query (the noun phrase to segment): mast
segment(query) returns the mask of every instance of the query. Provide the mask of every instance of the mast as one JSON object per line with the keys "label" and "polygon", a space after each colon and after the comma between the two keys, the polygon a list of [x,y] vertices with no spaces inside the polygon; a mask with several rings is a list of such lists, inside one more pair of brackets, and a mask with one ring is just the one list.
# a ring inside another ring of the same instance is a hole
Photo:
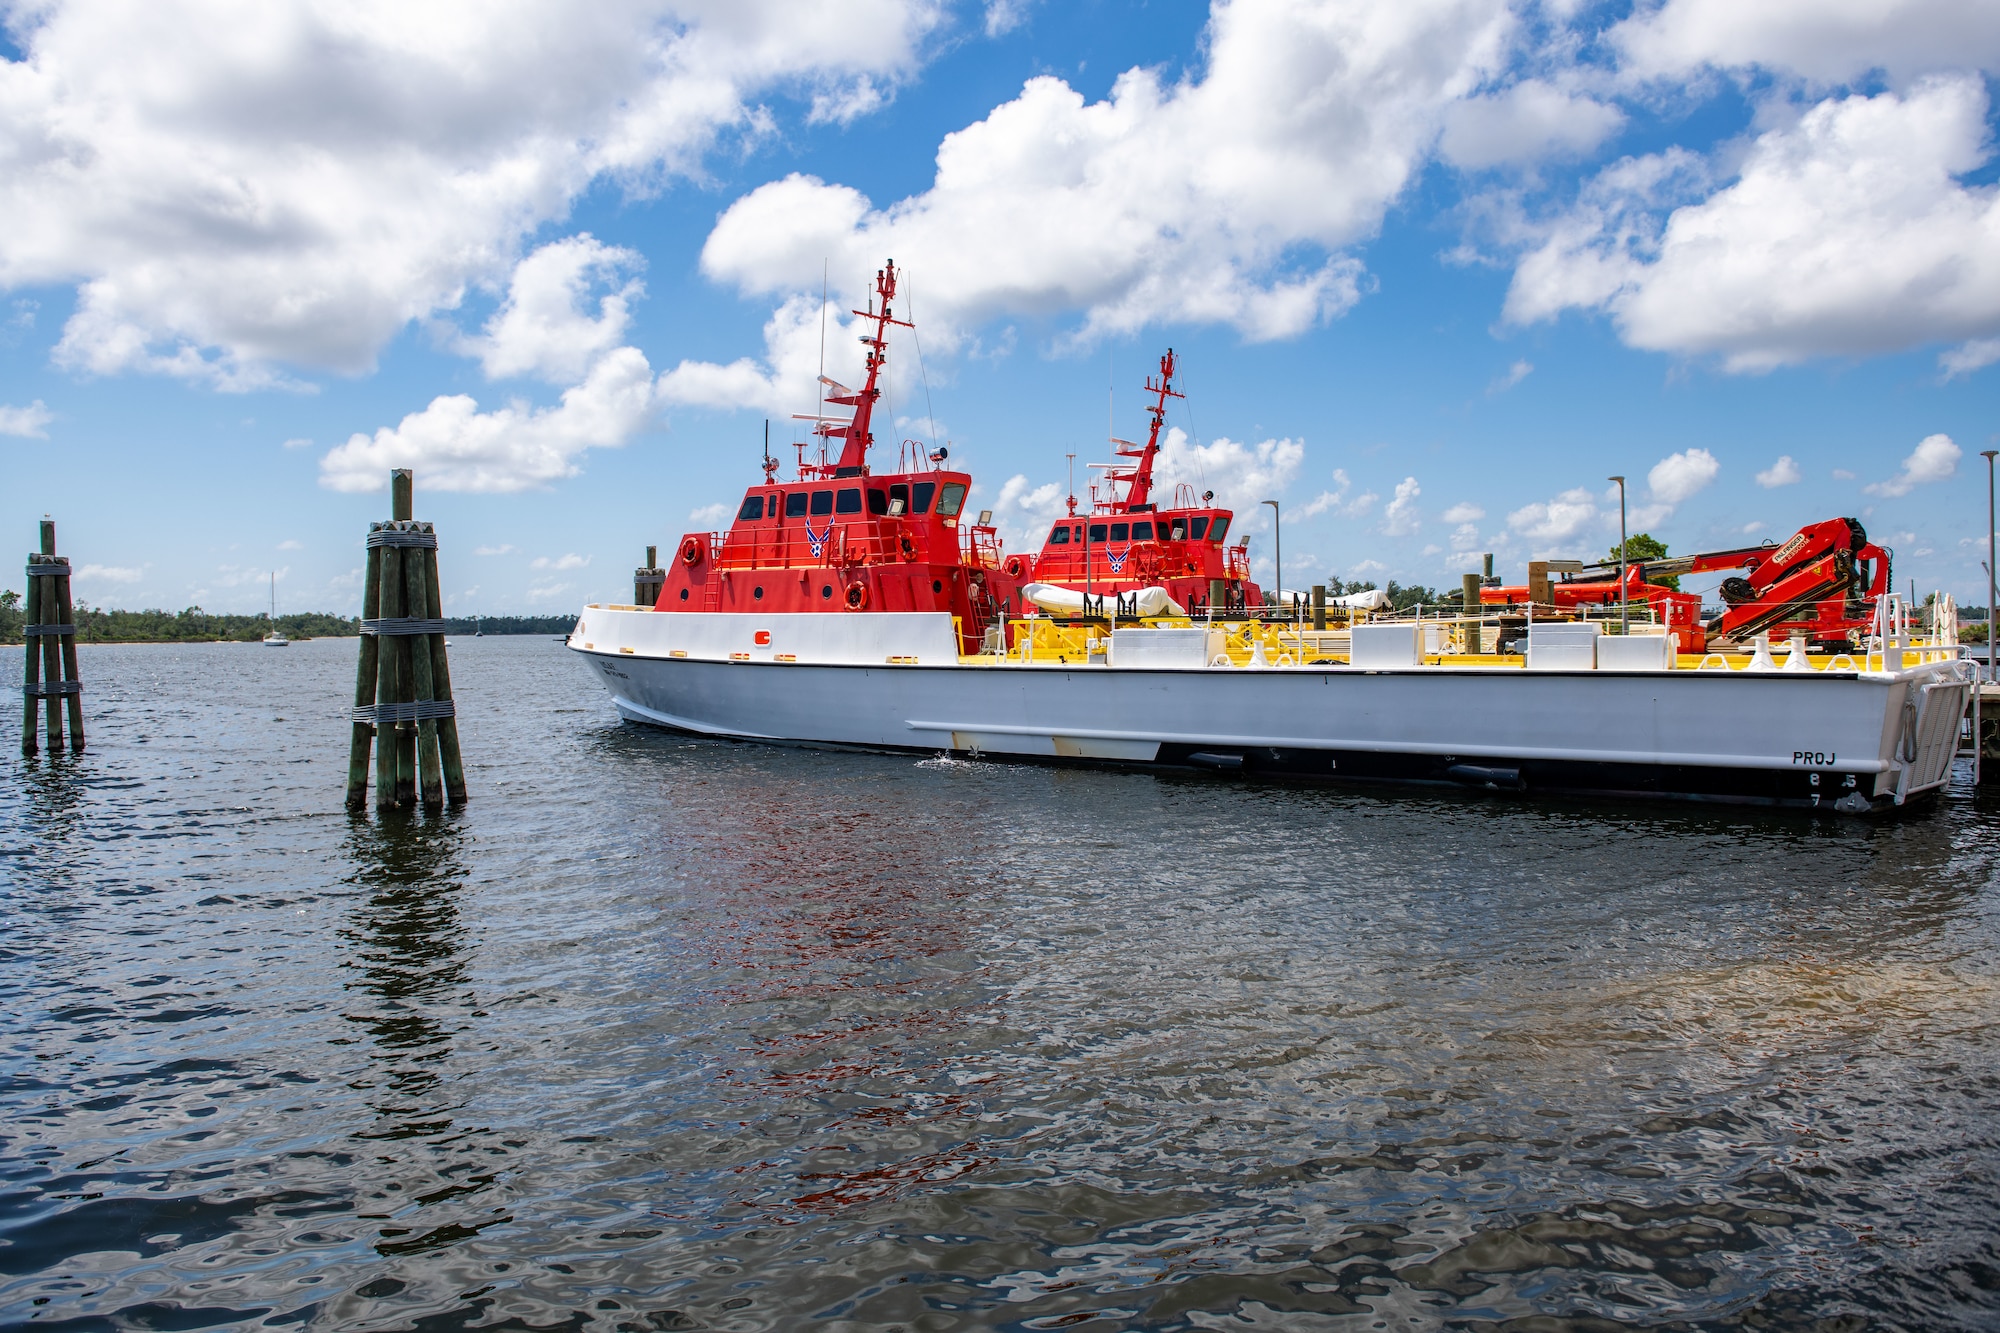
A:
{"label": "mast", "polygon": [[841,391],[827,398],[827,402],[853,408],[853,415],[845,424],[821,419],[813,430],[826,438],[842,438],[845,442],[832,474],[836,477],[859,476],[866,472],[866,453],[872,442],[872,414],[880,396],[879,377],[887,358],[887,328],[892,325],[909,328],[912,324],[892,318],[891,305],[896,292],[896,272],[892,258],[877,274],[874,300],[870,300],[870,310],[851,312],[875,322],[873,333],[860,339],[867,348],[866,379],[861,390],[850,390],[829,380],[824,382]]}
{"label": "mast", "polygon": [[1126,489],[1122,498],[1108,507],[1114,512],[1128,512],[1149,502],[1160,435],[1164,421],[1166,399],[1185,396],[1171,388],[1176,365],[1176,353],[1170,348],[1161,358],[1159,380],[1147,377],[1145,390],[1154,395],[1154,402],[1146,409],[1151,418],[1148,440],[1143,446],[1113,437],[1117,457],[1140,460],[1129,472],[1113,472],[1110,479],[1124,482]]}

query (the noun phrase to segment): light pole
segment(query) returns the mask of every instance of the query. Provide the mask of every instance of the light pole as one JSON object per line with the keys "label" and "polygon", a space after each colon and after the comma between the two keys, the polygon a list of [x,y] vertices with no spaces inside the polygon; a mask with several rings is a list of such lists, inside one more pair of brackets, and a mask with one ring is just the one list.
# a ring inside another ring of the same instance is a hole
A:
{"label": "light pole", "polygon": [[1994,626],[1996,578],[1995,571],[1995,460],[2000,451],[1988,450],[1981,453],[1987,461],[1989,472],[1989,558],[1986,564],[1989,580],[1987,616],[1988,662],[1988,678],[1994,679],[1995,651],[1995,635]]}
{"label": "light pole", "polygon": [[1620,530],[1621,538],[1618,551],[1619,559],[1620,606],[1621,612],[1620,625],[1621,635],[1629,634],[1629,596],[1626,579],[1627,571],[1627,539],[1626,480],[1621,474],[1607,478],[1617,483],[1620,497]]}
{"label": "light pole", "polygon": [[1283,596],[1281,524],[1280,502],[1276,500],[1266,500],[1261,503],[1271,506],[1274,511],[1274,575],[1279,595]]}

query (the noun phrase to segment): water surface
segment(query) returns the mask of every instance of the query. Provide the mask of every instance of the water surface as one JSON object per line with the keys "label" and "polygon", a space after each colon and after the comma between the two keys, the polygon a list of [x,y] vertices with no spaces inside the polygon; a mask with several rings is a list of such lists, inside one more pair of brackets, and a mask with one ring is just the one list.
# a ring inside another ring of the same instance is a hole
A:
{"label": "water surface", "polygon": [[16,710],[0,744],[0,1326],[31,1328],[597,1329],[616,1330],[1931,1328],[2000,1327],[2000,1055],[1995,812],[1959,784],[1932,814],[1888,823],[1252,785],[1217,780],[736,746],[626,727],[558,644],[529,638],[454,641],[471,805],[445,818],[351,819],[341,805],[354,643],[85,648],[91,752],[78,759],[19,761]]}

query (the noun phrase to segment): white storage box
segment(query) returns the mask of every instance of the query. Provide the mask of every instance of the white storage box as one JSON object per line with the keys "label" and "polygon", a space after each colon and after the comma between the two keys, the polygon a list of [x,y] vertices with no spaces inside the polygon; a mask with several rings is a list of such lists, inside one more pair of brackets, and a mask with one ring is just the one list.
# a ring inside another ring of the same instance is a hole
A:
{"label": "white storage box", "polygon": [[1596,666],[1595,647],[1600,638],[1601,626],[1596,623],[1551,622],[1531,624],[1528,628],[1527,670],[1591,670]]}
{"label": "white storage box", "polygon": [[1204,668],[1212,658],[1210,647],[1211,635],[1216,641],[1214,651],[1221,651],[1221,634],[1203,627],[1183,628],[1135,628],[1115,628],[1110,635],[1109,665],[1116,667],[1163,668]]}
{"label": "white storage box", "polygon": [[1420,665],[1418,625],[1413,622],[1398,623],[1362,624],[1351,627],[1350,662],[1352,666],[1365,669],[1404,668]]}
{"label": "white storage box", "polygon": [[1635,634],[1618,636],[1600,636],[1596,642],[1596,667],[1601,670],[1638,671],[1655,671],[1673,669],[1676,663],[1673,637],[1665,634]]}

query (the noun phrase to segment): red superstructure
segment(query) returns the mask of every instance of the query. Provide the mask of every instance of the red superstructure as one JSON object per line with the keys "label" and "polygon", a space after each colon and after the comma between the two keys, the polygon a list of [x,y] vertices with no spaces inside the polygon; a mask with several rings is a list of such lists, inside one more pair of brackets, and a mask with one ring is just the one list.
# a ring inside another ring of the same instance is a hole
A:
{"label": "red superstructure", "polygon": [[990,522],[966,523],[962,508],[971,486],[970,475],[944,467],[947,451],[905,442],[898,472],[875,474],[867,463],[890,325],[910,326],[892,316],[898,274],[891,260],[878,274],[869,310],[853,312],[871,321],[864,386],[855,391],[821,376],[832,392],[825,402],[852,409],[844,419],[813,414],[814,435],[843,442],[834,462],[823,443],[818,461],[808,461],[802,443],[794,481],[777,480],[778,462],[766,455],[764,483],[748,488],[728,531],[687,533],[675,551],[655,611],[759,614],[947,611],[956,617],[962,651],[977,651],[990,625],[1004,622],[1013,582],[999,572],[999,542]]}
{"label": "red superstructure", "polygon": [[1019,580],[1054,584],[1109,598],[1154,586],[1164,587],[1176,602],[1190,610],[1206,606],[1218,591],[1227,605],[1256,607],[1262,603],[1261,591],[1249,579],[1247,544],[1225,545],[1233,512],[1211,506],[1212,492],[1196,499],[1190,486],[1177,486],[1174,504],[1164,509],[1152,502],[1153,474],[1168,397],[1182,397],[1172,386],[1177,359],[1170,348],[1160,360],[1158,380],[1148,377],[1150,427],[1145,444],[1113,438],[1116,457],[1135,461],[1103,465],[1111,498],[1094,501],[1086,516],[1078,516],[1076,496],[1069,497],[1069,514],[1055,522],[1038,556],[1009,556],[1003,568]]}

